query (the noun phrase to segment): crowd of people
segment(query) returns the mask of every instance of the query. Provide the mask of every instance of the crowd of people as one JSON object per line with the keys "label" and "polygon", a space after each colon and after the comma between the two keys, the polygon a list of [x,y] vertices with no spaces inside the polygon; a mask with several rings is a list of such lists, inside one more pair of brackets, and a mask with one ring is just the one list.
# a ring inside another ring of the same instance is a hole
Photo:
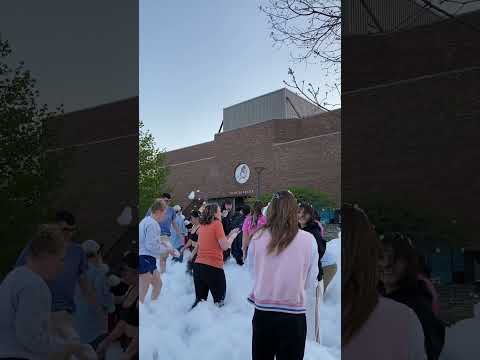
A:
{"label": "crowd of people", "polygon": [[138,255],[136,251],[127,252],[118,264],[110,264],[119,271],[113,271],[103,260],[101,247],[95,240],[87,240],[80,244],[74,240],[77,229],[75,218],[69,211],[59,211],[52,223],[40,225],[35,235],[21,253],[13,269],[4,279],[0,285],[0,337],[2,341],[0,345],[0,359],[104,359],[112,344],[117,343],[120,349],[115,358],[134,359],[138,357]]}
{"label": "crowd of people", "polygon": [[342,265],[344,270],[342,274],[342,359],[356,359],[360,358],[394,360],[439,360],[445,341],[445,326],[438,316],[439,312],[438,296],[422,265],[422,258],[416,249],[413,239],[406,234],[395,232],[378,235],[364,211],[355,205],[345,205],[342,209]]}
{"label": "crowd of people", "polygon": [[[162,288],[162,275],[165,271],[168,257],[175,263],[185,263],[186,271],[192,275],[195,297],[192,301],[192,310],[200,303],[207,301],[209,293],[217,307],[224,306],[228,288],[224,268],[224,263],[232,257],[239,266],[244,266],[251,273],[254,285],[250,293],[244,296],[255,308],[253,319],[252,359],[303,359],[307,339],[321,344],[320,323],[320,313],[324,290],[335,274],[336,266],[334,257],[328,254],[323,226],[315,209],[308,203],[299,203],[290,191],[282,191],[275,194],[267,205],[257,201],[252,207],[243,204],[234,210],[232,202],[227,199],[222,205],[214,202],[204,202],[198,210],[194,210],[186,218],[179,206],[170,207],[171,195],[166,193],[154,202],[139,226],[139,242],[140,302],[147,304],[161,296]],[[149,290],[151,301],[145,302]]]}

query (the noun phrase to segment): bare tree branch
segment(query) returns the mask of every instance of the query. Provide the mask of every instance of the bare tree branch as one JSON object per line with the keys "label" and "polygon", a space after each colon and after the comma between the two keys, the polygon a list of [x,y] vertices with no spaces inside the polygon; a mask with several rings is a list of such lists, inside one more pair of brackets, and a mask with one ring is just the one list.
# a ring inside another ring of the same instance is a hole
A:
{"label": "bare tree branch", "polygon": [[272,30],[270,35],[274,43],[291,47],[296,50],[291,54],[292,63],[318,64],[322,70],[322,75],[329,79],[325,85],[326,92],[324,96],[320,95],[320,88],[304,81],[299,82],[296,78],[294,72],[291,67],[288,72],[291,81],[284,81],[285,85],[295,90],[313,103],[325,110],[330,110],[326,107],[337,106],[329,103],[328,99],[332,91],[336,95],[340,90],[341,36],[341,0],[265,0],[266,4],[260,7],[261,11],[265,13]]}

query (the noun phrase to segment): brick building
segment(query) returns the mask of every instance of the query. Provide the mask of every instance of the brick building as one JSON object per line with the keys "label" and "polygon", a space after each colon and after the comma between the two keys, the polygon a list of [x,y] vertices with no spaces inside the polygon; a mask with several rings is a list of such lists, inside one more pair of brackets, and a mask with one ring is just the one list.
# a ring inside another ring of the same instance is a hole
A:
{"label": "brick building", "polygon": [[[116,258],[129,248],[135,249],[138,236],[136,207],[138,202],[138,143],[138,97],[124,100],[66,114],[64,116],[52,119],[49,125],[54,136],[50,151],[52,157],[58,156],[64,165],[63,181],[54,195],[53,208],[70,210],[76,217],[79,229],[77,236],[78,241],[93,239],[104,245],[108,260]],[[118,219],[125,209],[122,219]]]}
{"label": "brick building", "polygon": [[[229,114],[230,108],[224,110],[224,118],[234,119],[228,123],[228,130],[216,134],[213,141],[173,151],[167,152],[167,165],[170,169],[169,182],[176,200],[182,205],[189,204],[188,195],[191,191],[199,190],[209,198],[218,200],[228,198],[235,199],[236,203],[243,202],[246,197],[255,197],[259,181],[256,168],[264,168],[260,175],[260,193],[267,193],[290,187],[312,188],[329,194],[338,202],[340,198],[340,111],[326,112],[314,111],[306,105],[302,106],[302,100],[288,101],[294,96],[283,89],[267,95],[264,99],[256,98],[242,105],[237,114]],[[287,107],[293,105],[298,113],[298,117],[293,118]],[[303,117],[299,109],[309,109],[309,113]],[[278,102],[269,98],[272,94],[279,98]],[[231,123],[236,119],[243,123],[240,125]],[[281,94],[287,94],[287,98],[282,98]],[[269,118],[273,112],[276,116]]]}
{"label": "brick building", "polygon": [[431,255],[433,270],[448,283],[454,274],[468,282],[480,278],[478,210],[477,206],[480,193],[478,133],[480,129],[480,44],[478,31],[471,25],[480,23],[480,12],[472,12],[453,19],[444,20],[399,31],[370,34],[344,34],[342,41],[342,104],[343,108],[342,143],[349,144],[342,149],[342,200],[368,203],[372,198],[382,197],[384,201],[424,212],[429,212],[453,221],[469,236],[462,248],[449,249],[447,245],[436,240],[424,245]]}

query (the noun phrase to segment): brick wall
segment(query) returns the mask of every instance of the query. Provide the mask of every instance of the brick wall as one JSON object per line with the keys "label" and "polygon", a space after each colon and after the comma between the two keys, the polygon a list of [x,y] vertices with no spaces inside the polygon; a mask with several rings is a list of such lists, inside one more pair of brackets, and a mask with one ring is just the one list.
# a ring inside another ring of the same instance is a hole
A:
{"label": "brick wall", "polygon": [[[303,119],[273,120],[251,126],[216,134],[213,142],[167,153],[167,163],[171,165],[170,170],[169,185],[174,189],[173,194],[177,202],[183,205],[188,203],[187,195],[190,191],[199,189],[211,198],[232,197],[239,193],[255,194],[257,187],[257,178],[254,168],[260,166],[265,168],[261,176],[261,188],[263,193],[294,186],[314,188],[331,194],[338,202],[340,195],[340,118],[338,113],[333,114],[321,114]],[[252,169],[249,181],[243,185],[237,184],[234,178],[235,168],[241,163],[245,163]],[[180,164],[188,161],[195,161],[185,164]]]}
{"label": "brick wall", "polygon": [[[380,196],[393,204],[400,203],[408,204],[413,209],[419,208],[426,209],[441,215],[455,217],[460,227],[471,230],[472,243],[480,234],[476,219],[477,201],[480,196],[480,181],[478,167],[480,160],[478,137],[480,126],[480,46],[477,33],[456,22],[448,21],[408,31],[380,36],[344,38],[343,45],[342,143],[347,145],[342,148],[342,198],[346,201],[367,201],[374,196]],[[480,12],[465,17],[464,21],[474,22],[480,20]]]}
{"label": "brick wall", "polygon": [[[79,229],[77,236],[78,241],[93,239],[105,245],[106,249],[110,248],[122,235],[127,229],[117,224],[117,218],[125,206],[135,207],[138,202],[138,97],[122,101],[68,114],[54,120],[48,125],[57,133],[52,148],[57,150],[52,154],[63,157],[65,163],[63,184],[54,195],[54,207],[68,209],[76,216]],[[137,216],[134,209],[133,217]],[[131,240],[137,240],[135,235]],[[127,242],[124,246],[129,247]]]}

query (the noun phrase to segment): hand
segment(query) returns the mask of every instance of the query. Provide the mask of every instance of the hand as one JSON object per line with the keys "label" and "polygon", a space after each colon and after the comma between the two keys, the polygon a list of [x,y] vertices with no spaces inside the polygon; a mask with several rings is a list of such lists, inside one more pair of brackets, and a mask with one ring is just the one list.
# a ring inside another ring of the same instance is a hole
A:
{"label": "hand", "polygon": [[240,229],[238,228],[233,229],[231,232],[230,232],[228,236],[230,237],[234,237],[238,236],[239,232],[240,234]]}
{"label": "hand", "polygon": [[179,257],[180,255],[179,251],[175,249],[173,249],[171,253],[172,256],[175,257]]}

